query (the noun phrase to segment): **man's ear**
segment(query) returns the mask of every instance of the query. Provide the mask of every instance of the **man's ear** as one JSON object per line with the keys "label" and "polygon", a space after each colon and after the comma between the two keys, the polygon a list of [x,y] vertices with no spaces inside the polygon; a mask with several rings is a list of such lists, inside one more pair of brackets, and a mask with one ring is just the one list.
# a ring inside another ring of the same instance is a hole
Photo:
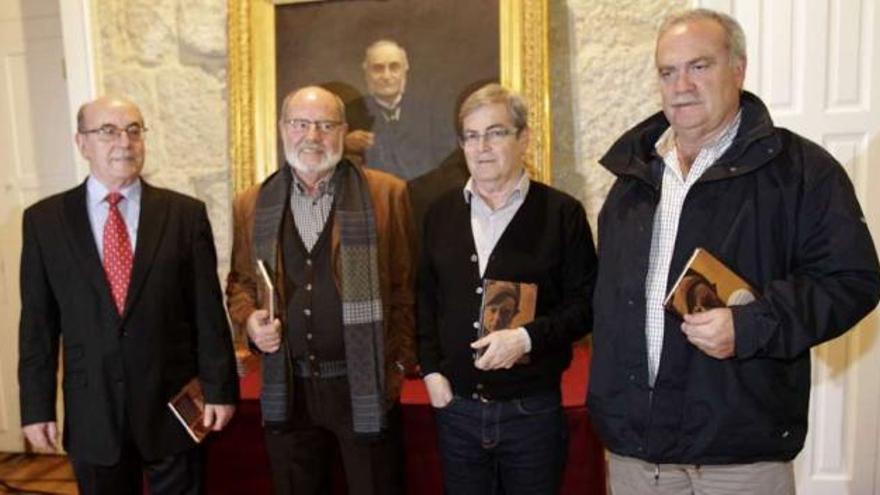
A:
{"label": "man's ear", "polygon": [[75,142],[78,150],[83,158],[87,158],[85,146],[86,146],[86,136],[78,132],[74,135],[75,139]]}

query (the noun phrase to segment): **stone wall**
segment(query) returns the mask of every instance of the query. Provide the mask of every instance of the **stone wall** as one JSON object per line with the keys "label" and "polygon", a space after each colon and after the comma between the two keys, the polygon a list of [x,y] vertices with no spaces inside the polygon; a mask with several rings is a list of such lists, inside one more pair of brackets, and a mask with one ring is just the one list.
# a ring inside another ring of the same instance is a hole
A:
{"label": "stone wall", "polygon": [[614,177],[598,164],[598,160],[622,132],[658,110],[660,106],[653,63],[654,40],[658,23],[669,12],[687,7],[690,2],[683,0],[550,0],[551,56],[551,93],[554,140],[554,156],[553,173],[554,183],[583,202],[595,232],[596,218]]}
{"label": "stone wall", "polygon": [[228,115],[226,69],[226,1],[220,0],[92,0],[95,38],[98,93],[127,95],[141,107],[149,132],[147,136],[147,155],[144,176],[150,183],[198,197],[207,203],[217,245],[221,274],[226,271],[231,243],[231,192],[228,145]]}

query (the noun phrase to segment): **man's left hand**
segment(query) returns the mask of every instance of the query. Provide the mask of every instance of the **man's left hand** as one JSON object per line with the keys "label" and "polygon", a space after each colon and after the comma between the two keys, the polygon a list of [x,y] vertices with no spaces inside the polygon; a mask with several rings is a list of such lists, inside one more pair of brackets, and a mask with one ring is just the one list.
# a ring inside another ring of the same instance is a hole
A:
{"label": "man's left hand", "polygon": [[527,351],[529,335],[521,329],[516,329],[508,329],[495,331],[471,344],[472,349],[480,349],[485,348],[483,355],[474,363],[479,370],[510,369]]}
{"label": "man's left hand", "polygon": [[717,308],[684,316],[684,323],[680,326],[689,341],[706,354],[717,359],[725,359],[735,356],[735,335],[732,311],[728,308]]}
{"label": "man's left hand", "polygon": [[220,404],[205,404],[204,421],[204,426],[213,431],[220,431],[227,425],[234,415],[236,405]]}

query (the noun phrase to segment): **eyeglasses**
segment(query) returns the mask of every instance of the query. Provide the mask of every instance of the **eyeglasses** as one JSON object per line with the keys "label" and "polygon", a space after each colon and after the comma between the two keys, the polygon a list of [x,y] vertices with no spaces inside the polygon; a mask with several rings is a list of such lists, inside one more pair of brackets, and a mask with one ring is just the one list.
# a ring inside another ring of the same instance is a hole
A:
{"label": "eyeglasses", "polygon": [[496,145],[500,143],[509,136],[515,135],[519,133],[519,130],[515,129],[499,127],[500,128],[492,128],[482,133],[470,131],[463,134],[460,138],[461,146],[468,147],[478,146],[484,138],[489,145]]}
{"label": "eyeglasses", "polygon": [[300,133],[305,133],[310,131],[314,127],[319,133],[324,134],[330,133],[339,128],[343,122],[327,120],[314,120],[294,118],[295,119],[285,119],[281,121],[290,128],[293,132]]}
{"label": "eyeglasses", "polygon": [[92,129],[80,130],[79,134],[95,134],[99,140],[106,142],[118,140],[124,132],[131,141],[141,141],[148,129],[140,124],[135,123],[123,128],[110,124],[105,124],[98,128]]}

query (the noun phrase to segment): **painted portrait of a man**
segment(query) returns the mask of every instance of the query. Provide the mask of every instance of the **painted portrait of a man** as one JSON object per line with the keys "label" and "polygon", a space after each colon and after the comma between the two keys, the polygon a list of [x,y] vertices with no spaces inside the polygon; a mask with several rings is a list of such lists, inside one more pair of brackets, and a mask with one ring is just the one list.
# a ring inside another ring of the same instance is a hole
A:
{"label": "painted portrait of a man", "polygon": [[363,0],[355,2],[313,2],[276,6],[276,93],[283,96],[285,89],[310,84],[322,85],[344,99],[349,130],[345,138],[345,152],[354,162],[389,172],[406,180],[415,179],[436,168],[456,151],[455,107],[458,96],[477,81],[497,80],[499,76],[499,0],[409,2],[405,0]]}

